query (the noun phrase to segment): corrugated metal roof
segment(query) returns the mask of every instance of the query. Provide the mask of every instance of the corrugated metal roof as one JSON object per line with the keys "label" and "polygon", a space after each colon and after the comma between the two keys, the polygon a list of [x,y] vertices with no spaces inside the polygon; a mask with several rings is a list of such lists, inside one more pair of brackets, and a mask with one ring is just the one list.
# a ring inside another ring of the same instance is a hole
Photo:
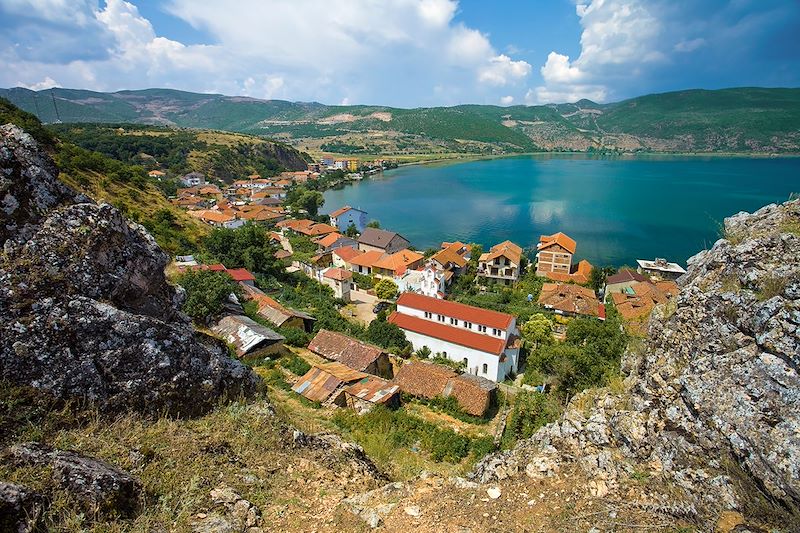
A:
{"label": "corrugated metal roof", "polygon": [[221,319],[211,330],[218,335],[224,338],[229,344],[233,345],[237,355],[240,357],[260,348],[264,348],[271,345],[286,340],[283,336],[255,322],[246,316],[238,315],[229,315]]}
{"label": "corrugated metal roof", "polygon": [[384,403],[390,399],[399,392],[399,386],[388,381],[374,376],[368,376],[345,389],[346,392],[363,400],[374,403]]}
{"label": "corrugated metal roof", "polygon": [[335,362],[319,365],[315,365],[303,376],[302,376],[292,388],[293,391],[313,401],[324,402],[343,384],[359,381],[366,377],[367,374],[353,370],[340,363]]}

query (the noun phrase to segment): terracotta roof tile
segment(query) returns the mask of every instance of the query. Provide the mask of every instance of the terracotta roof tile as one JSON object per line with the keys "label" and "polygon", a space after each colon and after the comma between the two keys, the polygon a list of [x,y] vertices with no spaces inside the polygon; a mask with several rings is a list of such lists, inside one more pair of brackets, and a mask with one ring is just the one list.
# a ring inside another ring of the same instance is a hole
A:
{"label": "terracotta roof tile", "polygon": [[394,311],[388,316],[387,321],[403,329],[423,335],[495,355],[499,355],[504,352],[506,345],[505,339],[477,333],[462,328],[404,314]]}
{"label": "terracotta roof tile", "polygon": [[340,268],[328,268],[323,275],[326,278],[331,279],[337,281],[342,281],[347,280],[352,278],[353,273],[347,270]]}
{"label": "terracotta roof tile", "polygon": [[420,310],[444,315],[486,326],[505,330],[511,323],[514,317],[510,314],[489,310],[460,303],[438,299],[414,293],[406,292],[401,295],[397,302],[398,306],[405,306]]}
{"label": "terracotta roof tile", "polygon": [[541,235],[538,248],[541,250],[556,244],[567,250],[569,253],[574,254],[576,249],[576,243],[572,238],[561,232],[559,232],[552,235]]}
{"label": "terracotta roof tile", "polygon": [[332,331],[321,329],[308,346],[309,350],[327,359],[337,361],[351,368],[361,371],[365,370],[383,354],[384,350],[376,346],[365,343],[351,337]]}
{"label": "terracotta roof tile", "polygon": [[571,313],[594,316],[600,316],[602,305],[592,290],[578,285],[555,283],[545,283],[542,288],[539,296],[538,303],[548,308],[564,312]]}

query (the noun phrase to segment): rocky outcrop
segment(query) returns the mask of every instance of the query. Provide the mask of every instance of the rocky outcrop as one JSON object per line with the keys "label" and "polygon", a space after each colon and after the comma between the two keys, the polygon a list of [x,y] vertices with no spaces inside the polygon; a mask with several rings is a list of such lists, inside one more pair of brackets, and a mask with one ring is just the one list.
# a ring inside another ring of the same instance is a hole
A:
{"label": "rocky outcrop", "polygon": [[40,523],[45,507],[45,500],[42,495],[23,486],[0,481],[0,531],[11,533],[31,533],[40,529]]}
{"label": "rocky outcrop", "polygon": [[86,199],[57,181],[55,167],[29,136],[11,125],[0,128],[0,143],[2,187],[6,192],[4,204],[15,208],[2,210],[2,241],[4,253],[0,259],[0,369],[5,380],[47,391],[58,398],[84,398],[106,412],[114,413],[131,410],[147,414],[197,415],[208,410],[222,397],[251,393],[259,381],[253,372],[228,356],[226,347],[218,341],[195,332],[188,319],[179,311],[180,293],[168,283],[163,273],[168,258],[142,226],[127,221],[113,206],[74,202]]}
{"label": "rocky outcrop", "polygon": [[759,501],[774,511],[796,513],[800,500],[800,267],[800,200],[765,207],[753,214],[741,213],[725,220],[726,237],[690,260],[687,274],[679,280],[680,293],[674,303],[656,310],[650,322],[648,337],[644,345],[627,353],[623,361],[626,392],[591,391],[574,398],[561,420],[547,426],[514,450],[489,456],[477,466],[473,477],[485,481],[523,474],[535,478],[552,476],[566,463],[579,463],[594,481],[586,490],[598,497],[614,490],[622,476],[644,475],[662,478],[681,493],[642,495],[648,503],[682,516],[712,517],[726,509],[754,513]]}
{"label": "rocky outcrop", "polygon": [[131,475],[102,461],[73,452],[53,449],[36,443],[25,443],[13,446],[6,451],[3,459],[17,466],[39,467],[51,471],[53,488],[64,491],[91,516],[127,517],[135,515],[143,497],[141,483]]}

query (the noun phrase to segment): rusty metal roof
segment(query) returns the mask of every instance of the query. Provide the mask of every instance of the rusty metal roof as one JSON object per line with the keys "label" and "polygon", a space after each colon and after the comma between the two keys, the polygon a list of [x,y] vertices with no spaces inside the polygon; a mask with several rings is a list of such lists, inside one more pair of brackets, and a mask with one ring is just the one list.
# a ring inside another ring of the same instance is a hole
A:
{"label": "rusty metal roof", "polygon": [[384,350],[376,346],[365,343],[343,334],[323,329],[318,332],[307,348],[311,351],[327,359],[337,361],[346,365],[351,368],[361,371],[365,370],[383,354]]}
{"label": "rusty metal roof", "polygon": [[366,401],[373,403],[384,403],[399,393],[399,386],[388,381],[374,376],[369,376],[362,379],[356,383],[346,388],[345,392]]}
{"label": "rusty metal roof", "polygon": [[304,396],[309,400],[323,402],[329,398],[338,388],[344,384],[360,381],[368,375],[354,370],[340,363],[333,362],[314,366],[303,376],[302,376],[292,388],[293,391]]}

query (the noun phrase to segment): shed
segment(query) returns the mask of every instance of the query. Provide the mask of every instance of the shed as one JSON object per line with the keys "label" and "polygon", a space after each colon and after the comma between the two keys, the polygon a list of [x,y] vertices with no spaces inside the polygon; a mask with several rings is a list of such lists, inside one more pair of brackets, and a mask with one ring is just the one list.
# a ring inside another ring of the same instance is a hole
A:
{"label": "shed", "polygon": [[317,334],[308,346],[309,350],[329,360],[336,361],[356,370],[388,378],[392,377],[392,367],[387,354],[382,348],[366,343],[340,333],[322,329]]}
{"label": "shed", "polygon": [[344,390],[346,386],[358,382],[367,377],[365,373],[354,370],[338,362],[333,362],[313,366],[309,371],[298,380],[292,388],[293,391],[312,401],[342,406],[346,405]]}
{"label": "shed", "polygon": [[285,338],[281,335],[266,327],[259,324],[244,315],[229,315],[224,317],[210,329],[233,346],[238,357],[256,357],[276,353],[282,349]]}
{"label": "shed", "polygon": [[474,416],[484,416],[489,410],[495,400],[497,387],[496,383],[485,378],[466,373],[460,374],[445,366],[419,361],[404,364],[398,371],[393,382],[398,385],[403,393],[428,399],[432,399],[438,396],[445,397],[454,397],[463,411]]}
{"label": "shed", "polygon": [[368,376],[345,388],[345,399],[348,407],[353,409],[360,414],[369,411],[376,405],[383,405],[392,408],[399,407],[400,401],[400,390],[398,385],[378,377],[374,376]]}

